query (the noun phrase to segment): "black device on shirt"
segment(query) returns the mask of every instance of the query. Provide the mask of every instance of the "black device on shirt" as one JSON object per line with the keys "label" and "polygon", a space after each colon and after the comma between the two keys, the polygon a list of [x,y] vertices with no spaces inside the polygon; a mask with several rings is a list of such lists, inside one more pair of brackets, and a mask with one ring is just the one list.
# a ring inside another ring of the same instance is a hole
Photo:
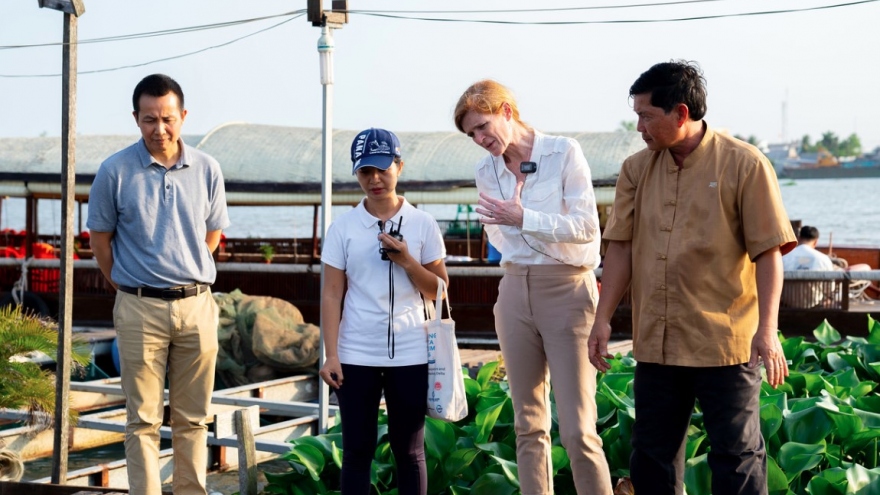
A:
{"label": "black device on shirt", "polygon": [[530,161],[521,162],[520,167],[520,172],[524,174],[529,174],[537,172],[537,163]]}
{"label": "black device on shirt", "polygon": [[[388,234],[393,237],[402,242],[403,237],[400,233],[400,229],[402,221],[402,215],[395,230],[393,222],[392,221],[392,226]],[[379,251],[381,255],[381,259],[387,261],[391,261],[387,254],[388,253],[399,253],[400,251],[396,249],[392,248],[388,248],[380,247]],[[378,224],[380,232],[384,233],[384,222],[379,219]]]}

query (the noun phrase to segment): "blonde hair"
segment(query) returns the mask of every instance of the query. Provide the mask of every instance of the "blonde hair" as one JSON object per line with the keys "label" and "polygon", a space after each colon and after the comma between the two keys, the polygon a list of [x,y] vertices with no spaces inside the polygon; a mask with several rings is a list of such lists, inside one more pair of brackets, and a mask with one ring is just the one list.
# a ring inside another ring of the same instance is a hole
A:
{"label": "blonde hair", "polygon": [[524,127],[529,127],[520,118],[518,107],[512,92],[505,86],[494,80],[486,79],[477,82],[468,87],[459,99],[454,111],[454,122],[458,130],[464,133],[462,122],[466,114],[472,110],[482,114],[495,114],[501,111],[503,103],[507,103],[511,107],[513,120]]}

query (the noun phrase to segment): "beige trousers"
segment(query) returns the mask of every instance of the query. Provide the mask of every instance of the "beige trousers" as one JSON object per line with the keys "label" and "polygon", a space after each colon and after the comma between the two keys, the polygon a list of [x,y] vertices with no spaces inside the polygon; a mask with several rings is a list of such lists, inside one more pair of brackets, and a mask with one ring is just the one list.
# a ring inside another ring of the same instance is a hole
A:
{"label": "beige trousers", "polygon": [[596,370],[588,361],[587,342],[594,317],[598,294],[595,277],[591,270],[565,265],[508,265],[499,287],[499,297],[494,309],[496,328],[508,377],[515,415],[515,430],[517,434],[517,460],[521,494],[526,495],[552,495],[550,384],[551,379],[557,408],[560,439],[569,456],[576,488],[580,495],[610,495],[612,491],[609,469],[596,428],[597,414],[595,399],[596,387]]}
{"label": "beige trousers", "polygon": [[192,297],[169,301],[156,298],[140,297],[118,291],[114,309],[114,321],[117,332],[123,391],[126,397],[127,420],[124,442],[131,495],[160,495],[162,481],[159,468],[159,430],[163,421],[165,383],[167,374],[169,388],[172,446],[174,454],[173,491],[174,495],[205,495],[207,460],[207,420],[213,386],[218,347],[217,332],[219,312],[210,291]]}

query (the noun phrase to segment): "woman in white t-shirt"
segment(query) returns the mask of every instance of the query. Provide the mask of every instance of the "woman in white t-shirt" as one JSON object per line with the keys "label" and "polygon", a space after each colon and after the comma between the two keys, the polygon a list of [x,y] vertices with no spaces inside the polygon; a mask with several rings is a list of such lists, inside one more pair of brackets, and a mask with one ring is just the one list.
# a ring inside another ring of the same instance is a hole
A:
{"label": "woman in white t-shirt", "polygon": [[387,130],[372,128],[359,133],[352,144],[353,172],[366,196],[357,207],[334,220],[323,244],[324,283],[321,307],[321,322],[327,359],[319,374],[337,393],[342,418],[343,456],[341,487],[343,495],[370,494],[370,473],[377,437],[377,415],[383,390],[388,416],[388,431],[391,449],[397,464],[398,493],[402,495],[422,495],[426,493],[427,481],[424,448],[424,423],[427,399],[427,350],[422,297],[435,299],[438,276],[448,283],[443,239],[436,221],[428,214],[415,208],[395,192],[403,166],[398,138]]}

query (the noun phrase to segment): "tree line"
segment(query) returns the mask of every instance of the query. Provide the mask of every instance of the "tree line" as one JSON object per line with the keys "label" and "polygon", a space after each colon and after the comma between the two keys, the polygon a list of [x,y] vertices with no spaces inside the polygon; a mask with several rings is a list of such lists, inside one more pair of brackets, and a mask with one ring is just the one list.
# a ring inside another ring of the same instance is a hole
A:
{"label": "tree line", "polygon": [[[801,153],[809,153],[816,152],[823,150],[827,151],[836,157],[841,157],[860,156],[862,153],[862,146],[859,137],[854,133],[842,140],[832,131],[823,132],[821,139],[817,142],[813,143],[809,135],[805,135],[801,138],[799,148]],[[752,135],[745,137],[736,133],[734,137],[753,145],[758,146],[760,141],[756,136]],[[619,130],[626,131],[636,131],[636,121],[621,121]]]}

